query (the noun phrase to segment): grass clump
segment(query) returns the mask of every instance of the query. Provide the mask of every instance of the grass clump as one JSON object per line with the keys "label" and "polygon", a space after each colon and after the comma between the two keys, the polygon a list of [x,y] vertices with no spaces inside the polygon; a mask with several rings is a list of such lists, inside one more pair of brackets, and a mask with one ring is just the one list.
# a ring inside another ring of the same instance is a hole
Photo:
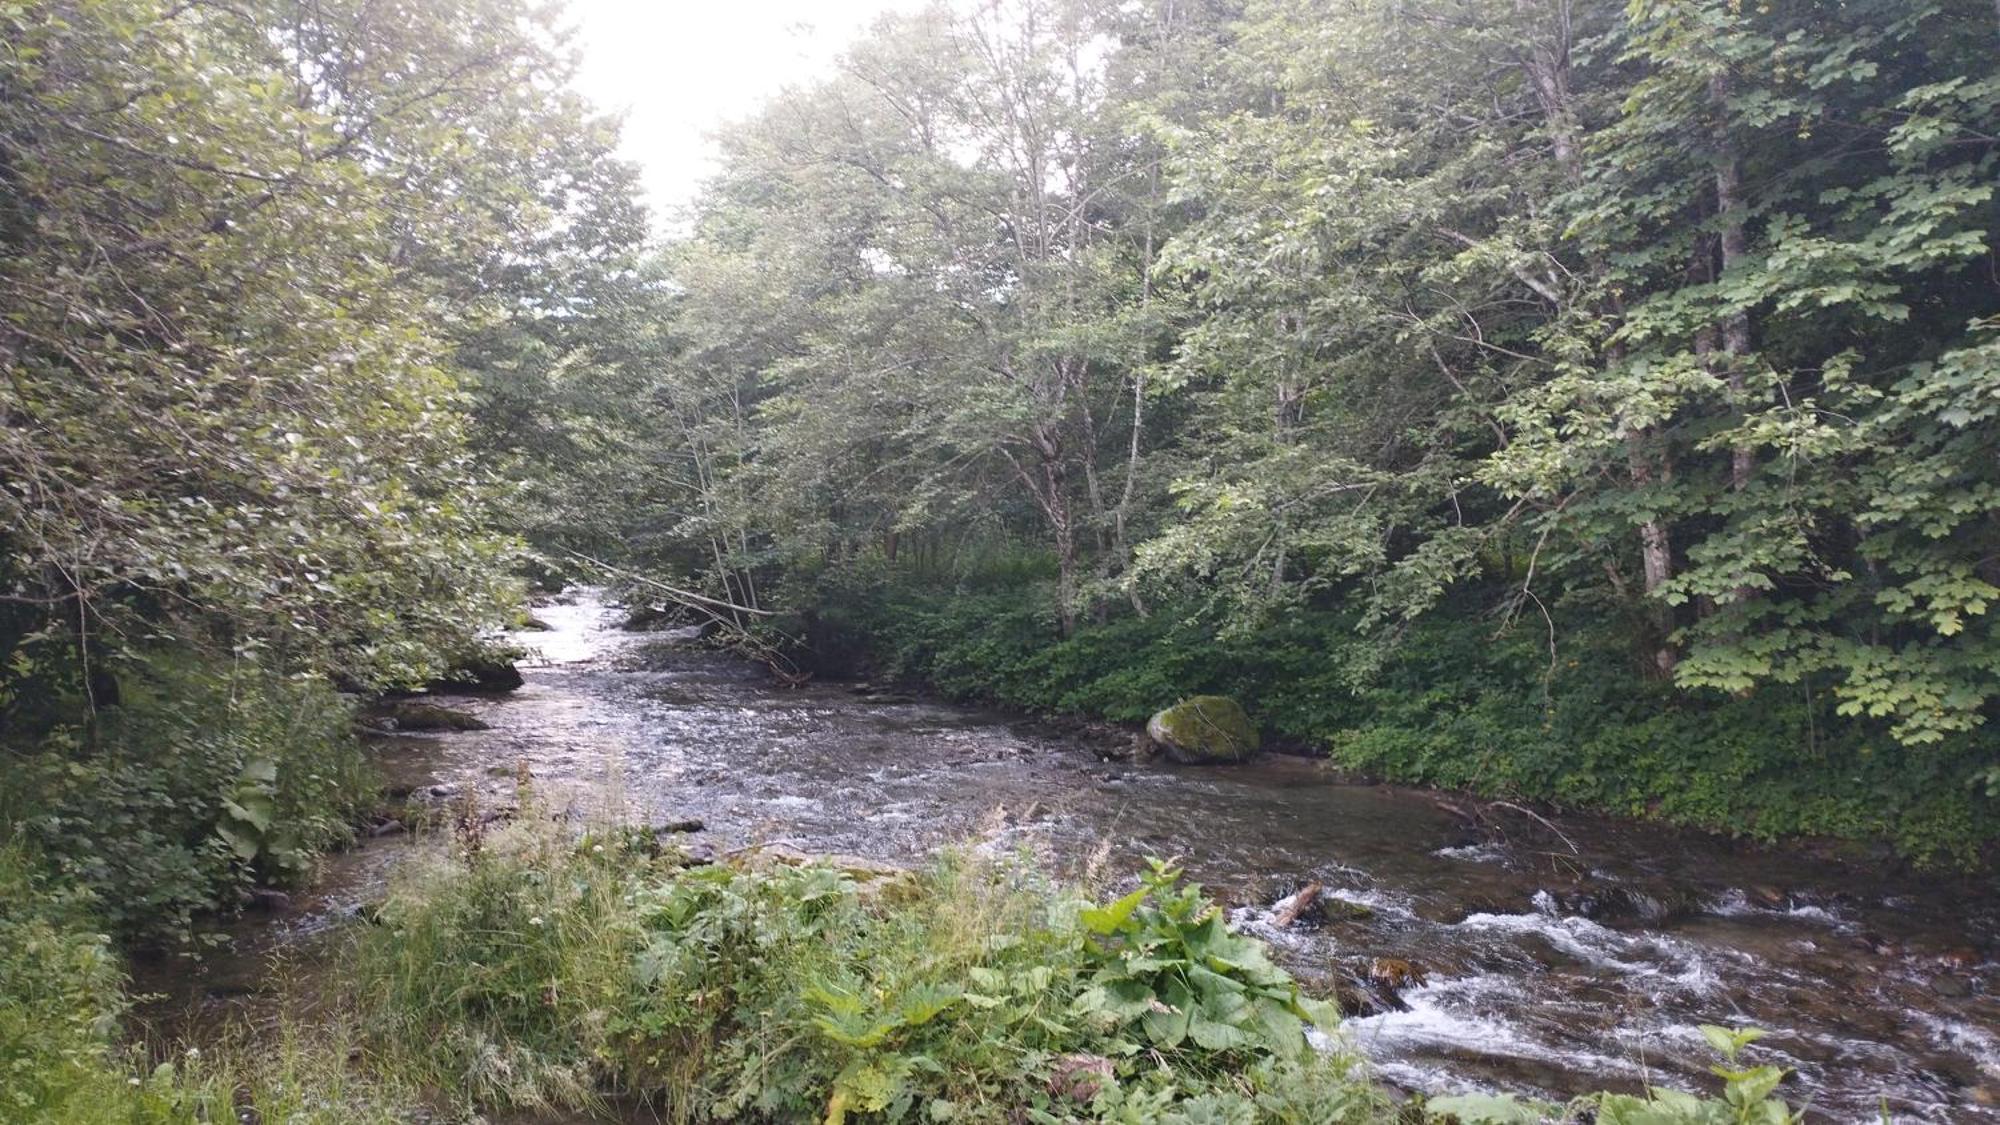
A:
{"label": "grass clump", "polygon": [[1218,910],[1168,866],[1156,864],[1130,894],[1103,905],[1022,865],[948,854],[921,871],[892,879],[864,879],[826,864],[681,869],[641,836],[587,837],[579,844],[528,826],[503,832],[460,858],[405,878],[357,949],[355,995],[371,998],[367,1027],[401,1078],[462,1098],[462,1107],[587,1106],[610,1094],[642,1099],[668,1121],[1198,1122],[1225,1121],[1322,1122],[1380,1120],[1385,1105],[1343,1054],[1314,1049],[1306,1029],[1333,1022],[1330,1009],[1304,996],[1255,941],[1230,932]]}
{"label": "grass clump", "polygon": [[120,1022],[127,1009],[126,975],[89,892],[55,889],[39,857],[17,843],[0,844],[0,1120],[47,1125],[199,1125],[246,1120],[318,1125],[384,1125],[409,1121],[412,1098],[350,1069],[351,1027],[338,1022],[307,1033],[289,1025],[273,1040],[173,1048],[163,1060],[120,1040]]}

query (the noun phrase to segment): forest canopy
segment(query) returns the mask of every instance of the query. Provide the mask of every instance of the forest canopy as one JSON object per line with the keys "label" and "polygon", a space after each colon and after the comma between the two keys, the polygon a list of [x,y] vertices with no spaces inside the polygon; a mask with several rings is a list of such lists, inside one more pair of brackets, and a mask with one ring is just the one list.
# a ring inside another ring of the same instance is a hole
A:
{"label": "forest canopy", "polygon": [[[1448,623],[1514,642],[1509,669],[1523,695],[1558,692],[1572,667],[1621,669],[1630,694],[1672,707],[1782,700],[1794,725],[1758,750],[1775,769],[1810,760],[1829,731],[1917,767],[1932,794],[1993,781],[1992,713],[2000,676],[1992,602],[2000,589],[2000,266],[1996,266],[2000,14],[1982,0],[1727,3],[1708,0],[1283,0],[1123,3],[1027,0],[886,18],[827,80],[791,91],[723,136],[726,162],[665,254],[662,351],[635,447],[658,471],[624,526],[627,547],[739,604],[800,610],[808,633],[857,610],[856,589],[969,590],[996,566],[1046,567],[1044,648],[1108,626],[1138,637],[1162,613],[1206,639],[1260,635],[1330,612],[1314,670],[1341,695],[1367,694],[1413,637]],[[1196,688],[1181,673],[1124,668],[1166,696]],[[1059,693],[1024,688],[1020,701],[1060,706]]]}
{"label": "forest canopy", "polygon": [[1373,775],[1552,799],[1741,831],[1895,837],[1909,852],[1964,855],[1993,833],[2000,659],[2000,237],[2000,13],[1984,0],[1038,0],[936,5],[884,18],[831,69],[722,131],[719,172],[654,234],[611,122],[574,95],[562,12],[513,0],[419,3],[69,1],[0,6],[0,286],[0,660],[9,731],[108,736],[94,717],[169,655],[371,692],[435,679],[509,618],[522,581],[598,576],[583,557],[701,592],[745,645],[791,669],[876,670],[1027,708],[1131,719],[1200,691],[1239,696],[1270,735]]}

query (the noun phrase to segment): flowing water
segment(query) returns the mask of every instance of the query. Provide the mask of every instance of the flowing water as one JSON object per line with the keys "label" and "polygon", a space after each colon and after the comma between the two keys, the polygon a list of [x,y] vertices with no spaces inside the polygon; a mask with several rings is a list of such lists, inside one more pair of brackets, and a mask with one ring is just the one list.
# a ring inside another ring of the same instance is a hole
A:
{"label": "flowing water", "polygon": [[[1816,1120],[2000,1121],[2000,905],[1989,886],[1913,882],[1804,856],[1758,852],[1699,837],[1573,818],[1547,825],[1526,811],[1454,802],[1407,790],[1342,783],[1310,761],[1268,755],[1249,765],[1211,769],[1104,761],[1120,742],[1065,733],[1003,715],[829,683],[790,688],[731,656],[616,631],[618,612],[587,594],[537,611],[553,630],[517,638],[538,651],[523,689],[506,698],[452,700],[491,723],[491,730],[397,739],[383,750],[391,771],[498,808],[510,802],[522,770],[542,786],[613,797],[625,815],[655,823],[696,817],[708,827],[690,838],[720,852],[761,841],[904,862],[951,843],[1031,852],[1056,869],[1080,866],[1106,848],[1110,874],[1134,870],[1142,856],[1178,856],[1242,926],[1268,939],[1291,969],[1360,1010],[1344,1030],[1388,1082],[1430,1092],[1501,1088],[1559,1097],[1594,1088],[1713,1088],[1700,1023],[1751,1024],[1770,1031],[1753,1056],[1797,1070],[1784,1092],[1814,1105]],[[340,858],[321,888],[251,934],[237,965],[326,926],[375,893],[403,845],[373,840]],[[1278,929],[1270,906],[1311,882],[1325,887],[1323,918]]]}

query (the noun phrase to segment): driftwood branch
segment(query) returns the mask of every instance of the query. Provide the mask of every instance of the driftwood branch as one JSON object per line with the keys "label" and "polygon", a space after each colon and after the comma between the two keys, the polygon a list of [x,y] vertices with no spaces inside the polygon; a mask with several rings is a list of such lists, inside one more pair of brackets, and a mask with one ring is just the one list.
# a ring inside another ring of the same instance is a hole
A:
{"label": "driftwood branch", "polygon": [[734,612],[766,617],[775,616],[772,611],[745,606],[680,588],[636,572],[619,567],[570,548],[562,548],[565,552],[608,573],[637,582],[669,594],[680,601],[724,609]]}
{"label": "driftwood branch", "polygon": [[1296,923],[1300,917],[1313,908],[1323,892],[1323,885],[1314,881],[1294,894],[1279,901],[1272,910],[1268,924],[1276,928],[1286,928]]}

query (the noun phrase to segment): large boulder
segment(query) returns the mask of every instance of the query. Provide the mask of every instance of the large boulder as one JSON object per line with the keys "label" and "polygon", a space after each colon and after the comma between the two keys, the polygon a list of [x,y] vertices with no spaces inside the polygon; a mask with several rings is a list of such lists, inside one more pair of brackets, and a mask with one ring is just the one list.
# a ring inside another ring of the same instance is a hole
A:
{"label": "large boulder", "polygon": [[1147,734],[1172,760],[1185,764],[1205,764],[1239,762],[1252,756],[1260,747],[1260,734],[1240,705],[1225,696],[1195,696],[1158,712],[1147,723]]}

